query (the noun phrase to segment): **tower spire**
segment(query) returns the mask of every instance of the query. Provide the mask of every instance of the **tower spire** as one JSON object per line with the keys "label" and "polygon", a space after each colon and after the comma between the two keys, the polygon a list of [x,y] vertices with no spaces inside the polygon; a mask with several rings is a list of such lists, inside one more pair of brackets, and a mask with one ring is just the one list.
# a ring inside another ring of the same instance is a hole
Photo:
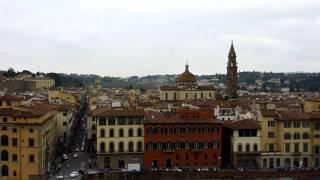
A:
{"label": "tower spire", "polygon": [[189,70],[189,66],[188,59],[186,59],[185,71],[188,72]]}
{"label": "tower spire", "polygon": [[236,53],[234,49],[233,40],[231,42],[231,46],[229,52],[229,56],[236,56]]}

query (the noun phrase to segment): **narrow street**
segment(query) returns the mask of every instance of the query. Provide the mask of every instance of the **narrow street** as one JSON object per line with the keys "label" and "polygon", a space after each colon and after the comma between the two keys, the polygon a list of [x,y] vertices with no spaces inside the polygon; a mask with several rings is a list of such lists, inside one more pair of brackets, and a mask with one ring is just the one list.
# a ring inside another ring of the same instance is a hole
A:
{"label": "narrow street", "polygon": [[[95,158],[91,157],[89,153],[87,153],[88,149],[88,145],[86,142],[86,129],[84,121],[84,118],[80,118],[77,128],[76,128],[73,140],[70,146],[70,151],[64,154],[66,154],[68,158],[65,160],[63,160],[63,157],[57,157],[58,160],[61,168],[58,172],[50,177],[51,180],[58,179],[57,176],[63,176],[65,180],[66,179],[81,179],[81,174],[79,170],[81,169],[82,170],[86,173],[89,168],[95,168]],[[79,173],[77,177],[70,177],[70,174],[75,171]],[[76,153],[77,157],[73,157]]]}

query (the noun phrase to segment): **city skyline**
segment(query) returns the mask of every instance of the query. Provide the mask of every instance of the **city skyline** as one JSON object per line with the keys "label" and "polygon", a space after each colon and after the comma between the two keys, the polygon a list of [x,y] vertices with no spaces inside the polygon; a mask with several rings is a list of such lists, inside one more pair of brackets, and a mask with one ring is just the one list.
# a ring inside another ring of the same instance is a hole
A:
{"label": "city skyline", "polygon": [[319,37],[320,18],[316,10],[320,7],[320,2],[314,1],[267,1],[256,2],[247,0],[240,3],[235,1],[203,1],[199,2],[191,1],[165,1],[159,2],[139,1],[135,2],[127,1],[116,2],[112,1],[64,1],[45,2],[31,1],[27,3],[15,1],[6,1],[0,2],[0,58],[2,63],[1,70],[11,67],[19,71],[26,69],[35,72],[47,72],[89,74],[97,74],[103,76],[115,76],[126,77],[134,75],[177,74],[183,71],[185,62],[189,61],[191,71],[196,75],[205,74],[226,73],[227,57],[231,42],[233,39],[238,58],[239,71],[306,72],[317,72],[320,66],[317,60],[320,56],[316,50],[320,47],[314,37]]}

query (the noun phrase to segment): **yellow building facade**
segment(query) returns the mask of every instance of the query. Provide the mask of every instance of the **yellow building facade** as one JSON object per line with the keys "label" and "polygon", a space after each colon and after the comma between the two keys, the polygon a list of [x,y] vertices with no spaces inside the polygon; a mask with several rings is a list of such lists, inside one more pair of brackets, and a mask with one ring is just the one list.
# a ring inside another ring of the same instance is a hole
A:
{"label": "yellow building facade", "polygon": [[47,173],[51,163],[54,159],[54,154],[55,150],[54,139],[55,119],[57,111],[55,106],[41,103],[42,104],[37,104],[27,107],[20,107],[0,108],[0,124],[1,128],[0,135],[0,151],[1,155],[0,168],[0,179],[4,180],[8,179],[12,180],[19,179],[27,180],[33,175],[43,175]]}
{"label": "yellow building facade", "polygon": [[100,113],[95,114],[92,118],[94,118],[97,123],[97,139],[96,143],[97,151],[97,162],[98,168],[104,169],[105,168],[110,168],[114,169],[121,168],[127,168],[128,163],[138,163],[143,166],[144,138],[143,121],[144,123],[144,111],[138,110],[107,110]]}
{"label": "yellow building facade", "polygon": [[38,90],[49,89],[55,86],[55,80],[47,77],[35,77],[31,78],[27,78],[23,80],[30,81],[37,83],[36,84],[36,89]]}

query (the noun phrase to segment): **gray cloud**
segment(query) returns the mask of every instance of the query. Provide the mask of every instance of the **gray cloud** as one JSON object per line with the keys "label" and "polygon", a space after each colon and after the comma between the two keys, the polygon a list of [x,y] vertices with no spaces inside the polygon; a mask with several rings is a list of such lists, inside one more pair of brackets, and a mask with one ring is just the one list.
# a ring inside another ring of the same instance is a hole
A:
{"label": "gray cloud", "polygon": [[192,70],[195,74],[210,74],[226,71],[227,54],[232,38],[235,42],[240,70],[282,71],[286,72],[299,71],[317,71],[320,67],[319,59],[320,55],[318,50],[320,46],[317,40],[320,35],[320,16],[318,12],[320,2],[316,0],[302,1],[298,0],[266,1],[244,0],[240,2],[236,0],[214,1],[210,0],[194,1],[170,0],[156,1],[138,0],[102,1],[98,0],[40,1],[33,0],[27,1],[9,0],[11,1],[0,1],[0,53],[1,69],[13,67],[19,70],[28,69],[35,71],[78,73],[96,73],[102,75],[122,76],[156,74],[179,73],[183,70],[186,58],[188,59]]}

